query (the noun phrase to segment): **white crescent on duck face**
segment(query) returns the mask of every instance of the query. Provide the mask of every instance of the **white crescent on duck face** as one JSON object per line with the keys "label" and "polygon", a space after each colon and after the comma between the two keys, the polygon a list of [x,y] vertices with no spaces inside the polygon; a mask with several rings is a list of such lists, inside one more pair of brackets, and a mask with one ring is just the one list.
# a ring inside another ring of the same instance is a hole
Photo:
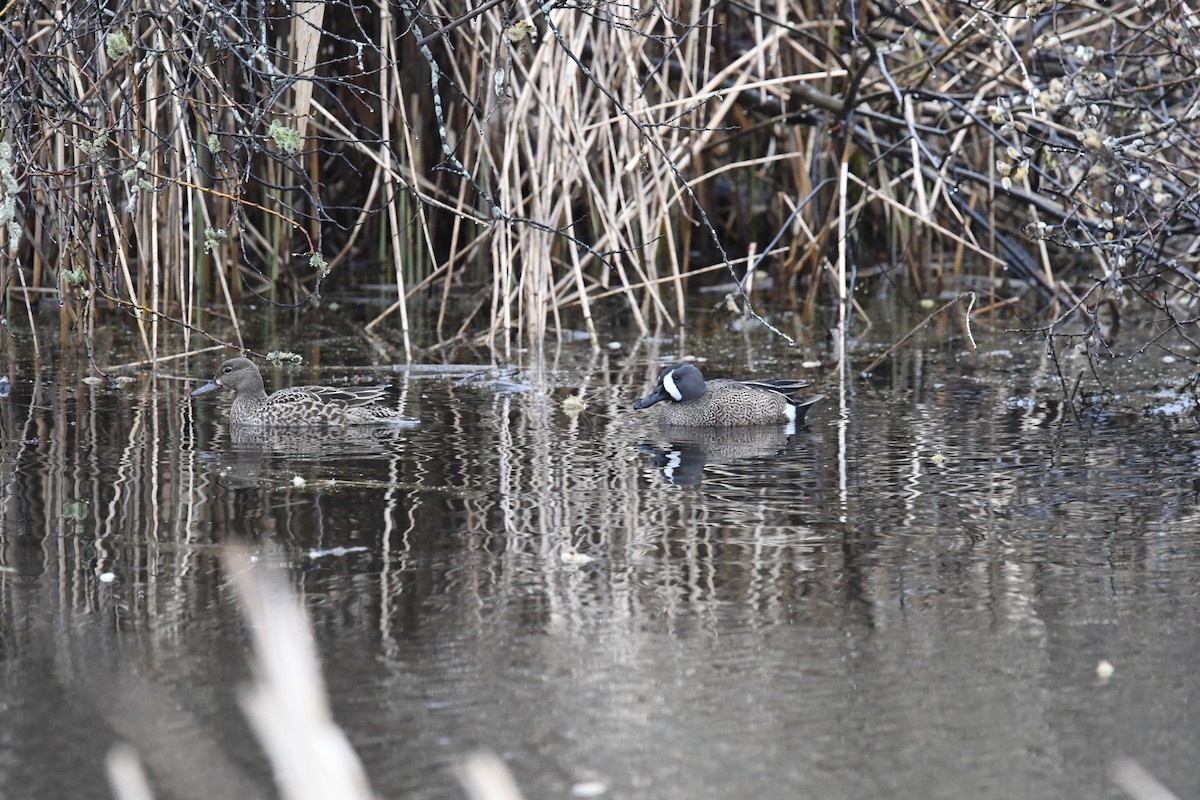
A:
{"label": "white crescent on duck face", "polygon": [[663,386],[673,399],[678,402],[683,400],[682,394],[676,384],[672,373],[668,372],[663,375]]}

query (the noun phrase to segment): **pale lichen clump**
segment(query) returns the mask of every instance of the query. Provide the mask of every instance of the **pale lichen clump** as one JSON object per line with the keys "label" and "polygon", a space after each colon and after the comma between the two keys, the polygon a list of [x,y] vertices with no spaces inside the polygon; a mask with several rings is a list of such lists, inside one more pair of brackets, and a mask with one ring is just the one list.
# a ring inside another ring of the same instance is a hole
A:
{"label": "pale lichen clump", "polygon": [[111,61],[116,62],[122,60],[132,52],[132,46],[128,37],[123,31],[116,31],[107,35],[105,42],[105,47],[106,53]]}
{"label": "pale lichen clump", "polygon": [[320,278],[324,279],[330,274],[331,268],[328,263],[319,252],[314,252],[310,255],[309,262],[310,267],[319,272]]}
{"label": "pale lichen clump", "polygon": [[527,42],[536,41],[537,35],[537,30],[531,20],[526,19],[519,21],[508,27],[505,31],[505,35],[512,44],[517,45]]}
{"label": "pale lichen clump", "polygon": [[18,184],[15,177],[13,162],[13,148],[8,142],[0,142],[0,231],[7,232],[7,249],[10,255],[15,255],[21,238],[21,227],[17,217],[16,197],[18,192]]}
{"label": "pale lichen clump", "polygon": [[151,182],[140,174],[148,170],[151,151],[147,150],[141,153],[133,165],[121,174],[122,181],[129,187],[130,193],[125,207],[126,213],[133,213],[136,206],[139,192],[153,190]]}
{"label": "pale lichen clump", "polygon": [[296,353],[288,351],[270,351],[266,357],[269,362],[278,366],[285,362],[300,365],[303,361],[303,357]]}
{"label": "pale lichen clump", "polygon": [[302,148],[302,138],[298,130],[288,127],[277,121],[272,121],[268,130],[268,134],[279,149],[290,155],[294,155]]}
{"label": "pale lichen clump", "polygon": [[77,266],[72,268],[63,270],[61,274],[62,281],[67,285],[71,287],[80,287],[85,283],[87,276],[85,271],[82,266]]}
{"label": "pale lichen clump", "polygon": [[99,160],[104,153],[109,141],[108,131],[102,128],[92,140],[78,140],[77,145],[87,158],[94,161]]}
{"label": "pale lichen clump", "polygon": [[222,241],[227,238],[228,234],[225,230],[211,227],[206,227],[204,231],[204,240],[203,249],[206,254],[214,251],[218,249]]}

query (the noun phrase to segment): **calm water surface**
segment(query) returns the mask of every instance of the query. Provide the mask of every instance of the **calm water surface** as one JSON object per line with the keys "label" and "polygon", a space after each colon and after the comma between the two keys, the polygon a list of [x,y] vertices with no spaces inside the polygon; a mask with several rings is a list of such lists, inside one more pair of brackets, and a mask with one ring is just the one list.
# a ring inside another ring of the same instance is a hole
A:
{"label": "calm water surface", "polygon": [[[1114,757],[1132,757],[1182,797],[1200,797],[1200,670],[1200,529],[1197,502],[1200,432],[1191,414],[1148,414],[1160,377],[1131,383],[1132,399],[1077,420],[1057,403],[1048,365],[989,350],[911,352],[870,382],[812,373],[828,396],[800,431],[762,430],[722,436],[660,430],[650,415],[628,411],[679,345],[665,342],[594,355],[584,345],[525,375],[535,392],[479,381],[456,386],[459,375],[316,369],[267,373],[268,383],[386,379],[421,426],[410,430],[240,436],[223,422],[229,396],[188,401],[185,381],[145,376],[121,391],[80,384],[76,366],[13,372],[14,394],[0,403],[3,522],[0,526],[0,798],[107,797],[102,759],[116,741],[132,742],[154,771],[163,797],[271,797],[269,770],[237,708],[236,690],[247,678],[247,635],[220,559],[221,545],[242,540],[285,568],[314,625],[333,706],[381,797],[461,798],[447,767],[479,746],[500,753],[531,800],[566,797],[589,781],[615,798],[1005,798],[1122,797],[1107,775]],[[804,374],[797,352],[714,344],[706,367],[712,375]],[[219,356],[182,364],[174,377],[211,375]],[[564,414],[560,400],[581,389],[589,403],[579,418]],[[1101,659],[1116,667],[1111,679],[1096,676]]]}

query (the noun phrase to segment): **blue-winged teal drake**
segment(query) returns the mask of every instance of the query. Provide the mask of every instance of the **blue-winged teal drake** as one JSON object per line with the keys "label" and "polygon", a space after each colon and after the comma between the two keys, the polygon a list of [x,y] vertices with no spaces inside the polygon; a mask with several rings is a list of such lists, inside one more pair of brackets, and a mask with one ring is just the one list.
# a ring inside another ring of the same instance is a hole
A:
{"label": "blue-winged teal drake", "polygon": [[664,425],[711,427],[781,424],[802,422],[809,407],[824,395],[800,397],[796,393],[807,384],[803,381],[787,380],[738,381],[722,379],[706,381],[701,372],[693,363],[681,362],[664,368],[653,391],[635,405],[634,409],[643,409],[662,401],[668,401],[662,412],[661,421]]}
{"label": "blue-winged teal drake", "polygon": [[260,369],[249,358],[237,357],[225,362],[211,381],[190,393],[194,397],[222,388],[231,388],[236,394],[230,412],[230,423],[242,425],[285,427],[366,425],[408,425],[416,421],[376,402],[383,396],[387,386],[353,387],[301,386],[282,389],[267,395]]}

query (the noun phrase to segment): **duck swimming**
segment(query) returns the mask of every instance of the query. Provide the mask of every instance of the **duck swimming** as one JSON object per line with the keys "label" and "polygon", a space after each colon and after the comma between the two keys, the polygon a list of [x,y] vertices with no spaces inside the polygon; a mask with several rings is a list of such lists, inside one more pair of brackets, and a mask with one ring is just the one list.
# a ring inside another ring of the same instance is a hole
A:
{"label": "duck swimming", "polygon": [[699,368],[687,361],[666,366],[661,372],[654,390],[635,405],[634,409],[643,409],[660,402],[666,402],[661,415],[662,424],[675,426],[724,427],[797,423],[803,421],[809,407],[825,396],[819,395],[801,397],[796,393],[807,385],[806,381],[772,379],[757,381],[739,381],[724,379],[705,380]]}
{"label": "duck swimming", "polygon": [[248,358],[238,357],[225,361],[212,380],[190,394],[195,397],[223,388],[232,389],[236,394],[229,414],[230,422],[239,425],[288,427],[366,425],[412,425],[417,421],[378,403],[388,386],[352,387],[302,386],[286,388],[267,395],[260,369]]}

